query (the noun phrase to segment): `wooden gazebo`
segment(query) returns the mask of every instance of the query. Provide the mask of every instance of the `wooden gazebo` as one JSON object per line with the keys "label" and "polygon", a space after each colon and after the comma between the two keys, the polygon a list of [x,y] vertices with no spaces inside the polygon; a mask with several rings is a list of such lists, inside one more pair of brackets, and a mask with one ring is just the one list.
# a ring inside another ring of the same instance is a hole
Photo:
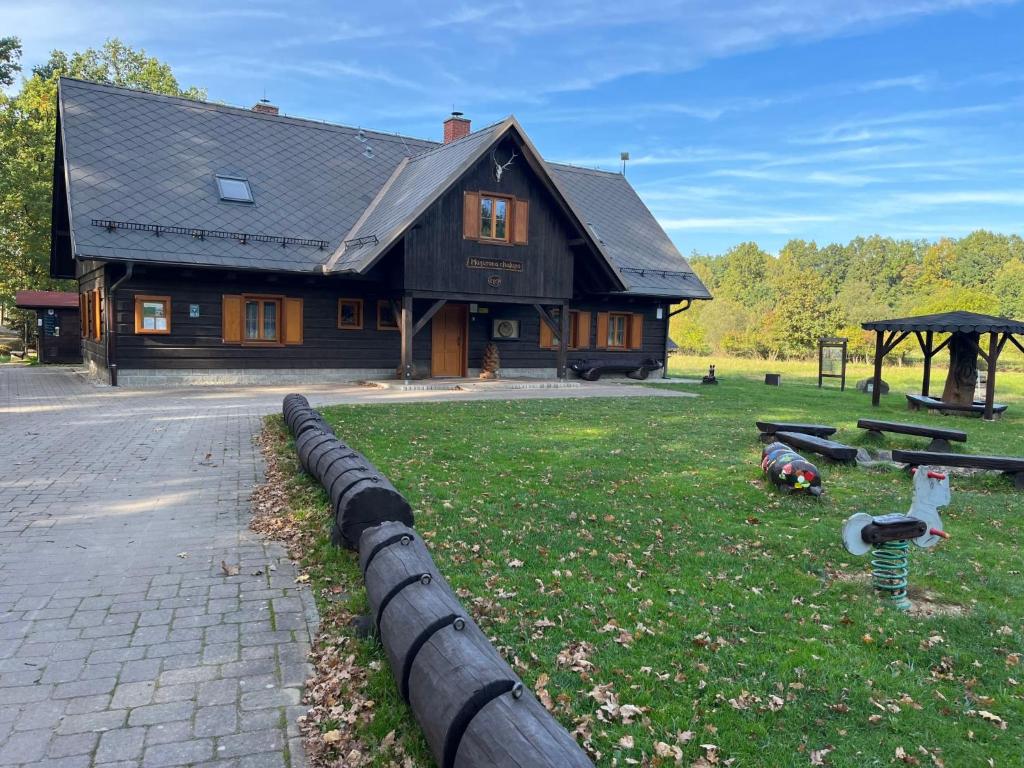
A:
{"label": "wooden gazebo", "polygon": [[[950,366],[941,400],[946,404],[967,409],[974,404],[974,392],[977,381],[978,357],[982,358],[987,366],[986,394],[983,413],[985,419],[993,419],[997,360],[1008,341],[1024,353],[1024,347],[1016,335],[1024,334],[1024,322],[962,311],[862,323],[863,329],[876,332],[876,342],[872,404],[878,406],[880,398],[883,359],[912,334],[916,337],[924,355],[924,369],[922,385],[922,396],[929,397],[931,366],[932,358],[948,346],[950,353]],[[987,352],[979,343],[982,334],[988,334]],[[936,346],[935,334],[951,334]]]}

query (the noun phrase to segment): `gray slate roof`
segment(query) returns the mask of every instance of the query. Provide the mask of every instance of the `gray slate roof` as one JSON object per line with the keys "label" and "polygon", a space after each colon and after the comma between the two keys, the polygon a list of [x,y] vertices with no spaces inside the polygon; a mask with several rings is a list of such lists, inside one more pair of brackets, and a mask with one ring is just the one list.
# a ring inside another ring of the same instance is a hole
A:
{"label": "gray slate roof", "polygon": [[[292,272],[361,271],[369,267],[383,244],[437,197],[465,162],[501,136],[514,117],[448,145],[393,135],[69,79],[60,80],[60,104],[74,252],[80,258],[145,261]],[[593,236],[596,245],[633,294],[710,299],[709,294],[623,175],[547,163],[552,179]],[[327,248],[206,237],[200,238],[121,229],[112,232],[92,224],[97,219],[327,241]],[[217,196],[215,173],[248,178],[255,204],[226,203]],[[344,242],[375,235],[361,246]]]}

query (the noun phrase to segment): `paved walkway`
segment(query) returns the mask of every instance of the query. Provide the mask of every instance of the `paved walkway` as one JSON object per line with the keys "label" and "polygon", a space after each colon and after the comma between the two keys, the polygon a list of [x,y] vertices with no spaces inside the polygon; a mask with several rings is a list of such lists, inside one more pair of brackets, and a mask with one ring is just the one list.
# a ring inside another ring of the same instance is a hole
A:
{"label": "paved walkway", "polygon": [[[290,387],[198,387],[166,391],[120,390],[94,384],[63,368],[20,368],[0,367],[0,766],[105,766],[122,768],[188,765],[230,768],[297,767],[305,764],[296,725],[310,639],[317,620],[311,594],[294,582],[295,570],[279,546],[248,531],[249,494],[262,475],[261,460],[252,439],[264,414],[278,410],[284,393],[298,388],[315,403],[610,396],[673,396],[672,392],[628,385],[589,386],[582,389],[493,392],[384,392],[352,386]],[[227,577],[221,563],[240,573]]]}

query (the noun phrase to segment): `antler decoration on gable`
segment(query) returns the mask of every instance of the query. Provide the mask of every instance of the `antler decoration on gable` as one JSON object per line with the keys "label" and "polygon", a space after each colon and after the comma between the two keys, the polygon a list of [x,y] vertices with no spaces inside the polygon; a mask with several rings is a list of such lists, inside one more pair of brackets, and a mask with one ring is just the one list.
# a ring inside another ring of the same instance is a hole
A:
{"label": "antler decoration on gable", "polygon": [[511,166],[517,154],[513,151],[508,161],[503,164],[497,160],[495,152],[491,151],[491,157],[495,167],[495,178],[498,183],[500,183],[503,174],[506,169]]}

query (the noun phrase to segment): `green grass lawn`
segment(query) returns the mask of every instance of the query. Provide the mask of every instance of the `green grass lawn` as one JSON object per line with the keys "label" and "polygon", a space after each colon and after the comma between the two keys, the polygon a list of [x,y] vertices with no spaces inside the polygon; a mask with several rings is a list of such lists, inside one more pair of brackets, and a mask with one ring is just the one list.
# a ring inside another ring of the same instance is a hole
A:
{"label": "green grass lawn", "polygon": [[[733,766],[872,765],[1024,766],[1024,613],[1023,496],[1002,476],[953,477],[953,501],[943,517],[952,538],[930,552],[911,547],[911,584],[951,612],[917,618],[883,608],[863,579],[869,563],[847,554],[840,544],[840,525],[851,513],[907,511],[912,482],[899,470],[823,466],[823,498],[785,497],[765,487],[760,471],[755,418],[813,421],[837,425],[839,441],[864,444],[855,419],[867,415],[966,428],[970,451],[1024,455],[1024,374],[1008,374],[999,381],[999,400],[1012,404],[1005,418],[994,423],[906,412],[902,394],[919,382],[920,369],[886,369],[893,391],[874,412],[865,394],[813,386],[814,365],[718,360],[719,387],[682,387],[700,398],[548,400],[335,407],[324,411],[342,438],[369,456],[409,498],[439,566],[526,682],[545,688],[563,725],[587,734],[598,765],[674,764],[674,758],[653,758],[656,742],[680,746],[685,766],[706,755],[711,743],[718,760]],[[319,537],[305,560],[325,614],[337,609],[323,594],[351,589],[353,610],[366,607],[354,554],[329,548],[326,497],[313,480],[300,474],[280,418],[270,419],[294,514]],[[399,702],[383,653],[370,641],[359,641],[357,655],[371,669],[368,692],[376,704],[364,737],[372,744],[392,731],[417,766],[431,763],[409,711]],[[632,720],[600,708],[608,693],[643,712]],[[680,357],[672,372],[699,376],[709,360]],[[783,387],[767,387],[758,381],[766,370],[783,372]],[[922,446],[920,439],[890,435],[888,446]],[[587,665],[559,663],[575,652]],[[856,367],[850,378],[867,376],[866,367]]]}

